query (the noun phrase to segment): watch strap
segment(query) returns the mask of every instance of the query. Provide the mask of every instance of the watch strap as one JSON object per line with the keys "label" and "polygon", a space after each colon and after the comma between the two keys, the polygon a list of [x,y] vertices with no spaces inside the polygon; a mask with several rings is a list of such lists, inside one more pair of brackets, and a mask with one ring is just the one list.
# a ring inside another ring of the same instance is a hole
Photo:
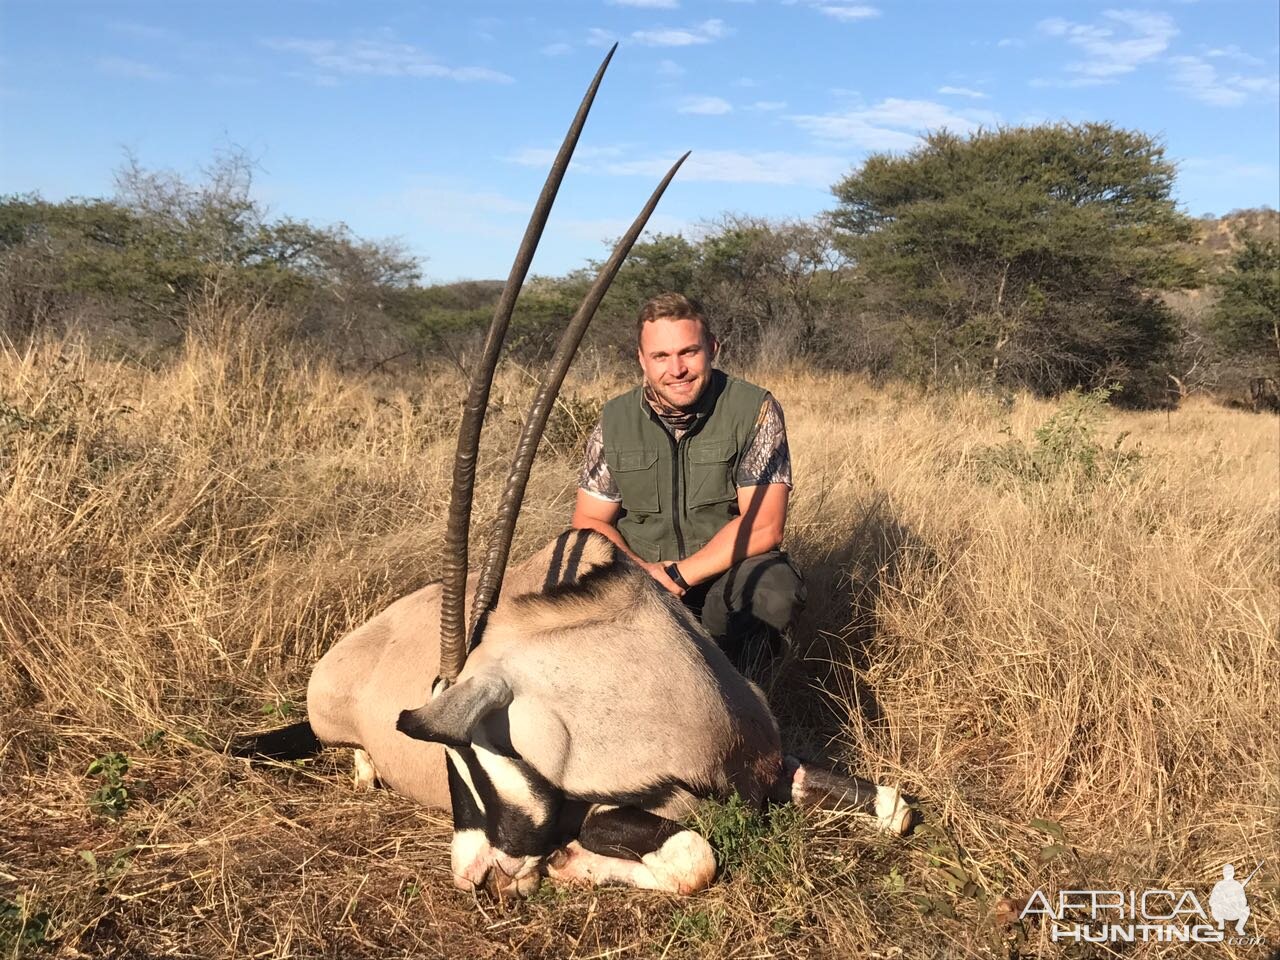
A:
{"label": "watch strap", "polygon": [[668,564],[664,567],[664,571],[669,578],[680,587],[685,590],[691,589],[691,585],[686,581],[679,571],[677,563],[673,562]]}

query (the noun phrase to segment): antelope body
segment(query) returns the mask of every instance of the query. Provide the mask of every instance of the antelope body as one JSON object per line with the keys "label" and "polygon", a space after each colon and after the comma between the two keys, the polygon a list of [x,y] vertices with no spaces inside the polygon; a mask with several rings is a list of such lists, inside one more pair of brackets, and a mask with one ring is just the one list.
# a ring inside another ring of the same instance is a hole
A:
{"label": "antelope body", "polygon": [[[662,793],[650,809],[670,815],[685,812],[696,795],[726,794],[733,791],[760,802],[779,775],[781,759],[777,726],[759,689],[741,676],[687,610],[601,536],[585,531],[568,531],[508,573],[501,597],[486,626],[484,641],[469,657],[458,687],[477,676],[502,678],[517,696],[506,716],[489,721],[489,729],[505,724],[513,750],[577,800]],[[428,807],[450,806],[443,743],[409,737],[395,727],[403,706],[430,699],[431,680],[438,675],[441,584],[436,583],[409,594],[336,643],[313,668],[307,695],[309,725],[322,744],[363,749],[383,783]]]}

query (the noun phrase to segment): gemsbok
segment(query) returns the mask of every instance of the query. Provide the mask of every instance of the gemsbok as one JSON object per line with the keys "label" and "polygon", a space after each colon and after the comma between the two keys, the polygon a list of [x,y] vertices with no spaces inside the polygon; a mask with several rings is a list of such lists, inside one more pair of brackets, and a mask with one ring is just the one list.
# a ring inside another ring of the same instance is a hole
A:
{"label": "gemsbok", "polygon": [[595,75],[564,141],[531,218],[471,380],[459,435],[445,544],[444,579],[408,595],[338,641],[315,666],[307,690],[308,721],[241,739],[230,748],[235,755],[300,756],[324,746],[355,747],[358,782],[381,782],[422,804],[453,809],[452,873],[457,886],[508,895],[533,893],[543,876],[584,883],[619,883],[676,893],[694,893],[712,882],[717,865],[708,842],[678,821],[702,798],[726,798],[734,792],[758,807],[770,801],[841,807],[866,816],[892,834],[907,831],[912,812],[900,792],[783,757],[776,722],[760,689],[738,672],[682,604],[597,532],[566,530],[529,559],[505,571],[517,516],[542,431],[579,341],[610,283],[685,156],[675,163],[606,262],[562,338],[520,436],[485,562],[479,573],[468,576],[467,540],[480,430],[505,331],[548,213],[613,49]]}

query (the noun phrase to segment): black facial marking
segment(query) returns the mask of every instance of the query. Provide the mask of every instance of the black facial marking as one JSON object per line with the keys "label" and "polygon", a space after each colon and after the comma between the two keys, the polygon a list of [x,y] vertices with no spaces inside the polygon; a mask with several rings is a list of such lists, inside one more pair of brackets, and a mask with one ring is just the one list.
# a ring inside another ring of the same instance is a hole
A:
{"label": "black facial marking", "polygon": [[[485,815],[481,810],[476,799],[459,772],[453,756],[447,753],[446,758],[448,779],[454,830],[485,829]],[[477,794],[479,785],[478,777],[488,779],[475,761],[474,751],[469,748],[464,748],[457,751],[462,761],[466,764],[473,783],[477,784]]]}
{"label": "black facial marking", "polygon": [[508,760],[516,769],[527,785],[534,807],[532,811],[524,810],[504,801],[499,795],[490,777],[484,772],[473,750],[469,750],[468,767],[485,808],[484,825],[487,839],[493,847],[511,856],[542,856],[551,850],[560,805],[564,795],[524,762],[518,759]]}
{"label": "black facial marking", "polygon": [[543,856],[552,849],[556,822],[556,812],[561,796],[552,791],[548,795],[540,797],[540,808],[533,818],[528,813],[510,806],[499,806],[497,816],[491,819],[490,842],[497,848],[512,856]]}
{"label": "black facial marking", "polygon": [[605,856],[639,861],[645,855],[658,849],[670,838],[685,829],[681,824],[634,807],[623,807],[589,814],[581,829],[579,841],[586,850]]}

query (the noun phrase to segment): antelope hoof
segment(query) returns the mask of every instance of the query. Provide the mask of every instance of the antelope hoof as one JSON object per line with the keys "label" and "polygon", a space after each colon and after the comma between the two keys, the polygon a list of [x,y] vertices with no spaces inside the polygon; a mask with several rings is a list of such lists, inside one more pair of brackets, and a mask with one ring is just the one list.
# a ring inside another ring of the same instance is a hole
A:
{"label": "antelope hoof", "polygon": [[356,790],[373,790],[377,785],[378,775],[369,755],[364,749],[356,749],[353,754],[354,774],[354,786]]}
{"label": "antelope hoof", "polygon": [[899,789],[878,785],[875,803],[875,813],[878,828],[883,832],[896,836],[906,836],[915,825],[915,813]]}
{"label": "antelope hoof", "polygon": [[[489,869],[485,882],[485,888],[494,899],[503,900],[510,898],[526,898],[533,895],[540,887],[542,878],[536,858],[517,858],[517,864],[511,864],[516,873],[508,873],[501,863],[496,863]],[[531,870],[525,859],[534,859]]]}

